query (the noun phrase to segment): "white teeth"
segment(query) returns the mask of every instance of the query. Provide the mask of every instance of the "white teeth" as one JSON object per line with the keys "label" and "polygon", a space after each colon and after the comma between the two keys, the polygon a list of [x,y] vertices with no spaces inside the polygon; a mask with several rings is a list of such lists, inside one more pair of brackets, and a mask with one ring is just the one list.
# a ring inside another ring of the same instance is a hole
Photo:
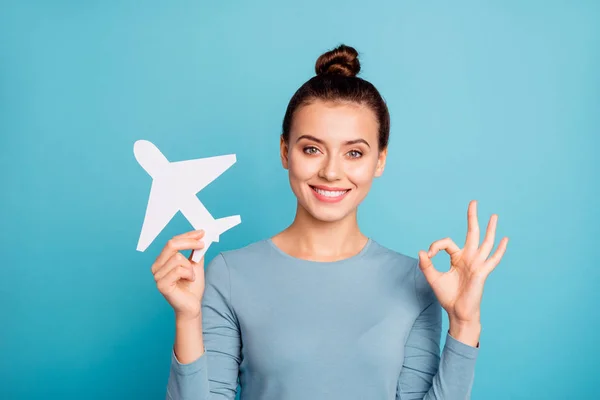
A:
{"label": "white teeth", "polygon": [[348,191],[349,190],[339,191],[328,191],[316,188],[313,187],[313,190],[322,195],[328,197],[337,197],[342,195]]}

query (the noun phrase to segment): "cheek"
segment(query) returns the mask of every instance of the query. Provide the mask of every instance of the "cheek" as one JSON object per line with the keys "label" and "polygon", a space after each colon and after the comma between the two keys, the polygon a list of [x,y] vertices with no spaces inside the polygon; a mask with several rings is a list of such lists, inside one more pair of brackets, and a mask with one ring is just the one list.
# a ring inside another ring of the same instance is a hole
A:
{"label": "cheek", "polygon": [[305,157],[301,154],[293,154],[289,160],[289,172],[292,179],[301,180],[305,180],[310,178],[318,174],[320,167],[319,161],[317,157],[311,158],[309,157]]}
{"label": "cheek", "polygon": [[367,185],[371,183],[374,177],[376,166],[374,163],[369,160],[368,162],[355,163],[348,166],[347,171],[347,176],[349,180],[358,186]]}

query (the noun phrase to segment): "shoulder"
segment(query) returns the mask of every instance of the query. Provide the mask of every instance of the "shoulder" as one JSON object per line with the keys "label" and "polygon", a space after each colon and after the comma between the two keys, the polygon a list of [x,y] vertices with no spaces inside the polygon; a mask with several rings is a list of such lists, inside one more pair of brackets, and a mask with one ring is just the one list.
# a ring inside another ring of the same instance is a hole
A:
{"label": "shoulder", "polygon": [[262,259],[270,250],[270,246],[265,238],[234,249],[222,250],[211,260],[211,263],[224,263],[229,267],[233,267],[242,263],[246,264],[250,263],[254,260]]}
{"label": "shoulder", "polygon": [[207,284],[218,286],[219,285],[225,285],[230,286],[232,274],[236,271],[243,270],[242,266],[255,264],[263,256],[268,245],[263,239],[238,248],[218,251],[211,260],[205,259],[205,266],[204,271]]}
{"label": "shoulder", "polygon": [[374,240],[371,240],[370,248],[368,254],[371,259],[394,267],[395,268],[409,272],[413,272],[414,268],[418,266],[418,259],[405,253],[385,246]]}
{"label": "shoulder", "polygon": [[391,266],[394,270],[402,275],[402,283],[407,287],[414,288],[414,294],[417,300],[422,306],[430,304],[436,298],[431,288],[419,266],[419,261],[418,256],[412,256],[407,254],[382,245],[376,242],[372,242],[373,248],[370,254],[374,259],[382,261]]}

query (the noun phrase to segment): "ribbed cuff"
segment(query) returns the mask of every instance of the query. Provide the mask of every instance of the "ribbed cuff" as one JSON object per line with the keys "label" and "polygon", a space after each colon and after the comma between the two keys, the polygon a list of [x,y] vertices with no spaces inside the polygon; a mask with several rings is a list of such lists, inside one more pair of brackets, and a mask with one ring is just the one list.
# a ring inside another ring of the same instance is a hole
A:
{"label": "ribbed cuff", "polygon": [[471,346],[465,343],[461,342],[454,338],[447,331],[445,346],[446,349],[462,357],[470,359],[476,359],[478,355],[480,348]]}
{"label": "ribbed cuff", "polygon": [[172,348],[170,375],[167,387],[167,399],[172,400],[179,400],[196,398],[199,399],[208,399],[208,384],[207,357],[205,351],[198,359],[186,364],[182,364],[177,358]]}
{"label": "ribbed cuff", "polygon": [[206,370],[207,363],[206,360],[207,359],[205,349],[200,357],[193,361],[189,363],[184,364],[180,362],[177,358],[175,354],[174,349],[172,349],[171,360],[173,371],[180,375],[189,375]]}

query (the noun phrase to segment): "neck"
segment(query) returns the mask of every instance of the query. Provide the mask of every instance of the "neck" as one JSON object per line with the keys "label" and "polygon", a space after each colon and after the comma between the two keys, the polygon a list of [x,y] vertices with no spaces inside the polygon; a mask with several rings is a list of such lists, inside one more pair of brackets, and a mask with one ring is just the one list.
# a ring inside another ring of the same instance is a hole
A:
{"label": "neck", "polygon": [[321,261],[332,261],[349,257],[360,252],[369,239],[360,232],[357,221],[357,210],[340,220],[331,222],[322,221],[315,218],[298,203],[295,219],[292,224],[283,231],[272,238],[275,244],[287,253],[300,258],[311,259]]}

